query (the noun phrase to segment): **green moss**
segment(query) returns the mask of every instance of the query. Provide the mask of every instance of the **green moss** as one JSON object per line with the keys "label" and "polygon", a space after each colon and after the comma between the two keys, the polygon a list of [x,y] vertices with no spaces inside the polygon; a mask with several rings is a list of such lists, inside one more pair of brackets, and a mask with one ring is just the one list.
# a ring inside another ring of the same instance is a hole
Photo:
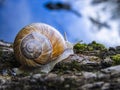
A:
{"label": "green moss", "polygon": [[88,47],[90,47],[94,49],[95,50],[105,50],[107,48],[102,44],[95,42],[97,41],[92,41],[89,45],[88,43]]}
{"label": "green moss", "polygon": [[120,54],[115,54],[117,55],[114,55],[111,57],[114,62],[113,61],[113,65],[119,65],[120,63]]}
{"label": "green moss", "polygon": [[72,61],[70,64],[70,70],[77,71],[81,71],[80,67],[80,63],[77,61]]}
{"label": "green moss", "polygon": [[81,53],[85,51],[91,51],[98,50],[102,51],[103,50],[107,50],[107,48],[102,44],[98,43],[94,41],[90,42],[92,43],[87,44],[83,43],[79,43],[75,44],[73,48],[75,53]]}
{"label": "green moss", "polygon": [[66,73],[66,71],[79,72],[81,71],[80,64],[78,61],[72,61],[70,62],[62,62],[56,65],[54,69],[51,71],[55,72],[60,75]]}
{"label": "green moss", "polygon": [[87,50],[87,44],[83,43],[84,44],[78,43],[74,45],[73,49],[74,49],[76,53],[80,53],[79,52]]}
{"label": "green moss", "polygon": [[74,49],[85,50],[87,47],[87,45],[85,44],[77,43],[74,47]]}
{"label": "green moss", "polygon": [[93,51],[95,49],[91,46],[89,46],[87,47],[88,51]]}

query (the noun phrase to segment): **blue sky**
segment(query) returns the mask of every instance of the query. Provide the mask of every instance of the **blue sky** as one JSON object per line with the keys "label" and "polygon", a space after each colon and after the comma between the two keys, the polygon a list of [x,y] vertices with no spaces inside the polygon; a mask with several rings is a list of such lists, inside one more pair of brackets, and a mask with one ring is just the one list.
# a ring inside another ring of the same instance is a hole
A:
{"label": "blue sky", "polygon": [[[94,7],[90,5],[90,1],[93,1],[91,0],[49,0],[5,0],[5,2],[0,5],[0,26],[1,24],[0,31],[0,39],[5,41],[12,42],[13,42],[16,35],[20,30],[20,29],[29,24],[37,22],[47,23],[47,24],[51,25],[60,31],[60,32],[62,35],[65,31],[67,34],[68,40],[71,42],[75,43],[81,40],[82,40],[87,43],[93,41],[91,40],[95,40],[108,46],[112,46],[119,45],[120,43],[120,39],[118,35],[118,32],[117,27],[119,26],[116,21],[111,21],[108,23],[112,26],[111,30],[107,30],[106,28],[102,28],[99,32],[94,32],[93,28],[94,30],[96,27],[91,24],[88,18],[89,17],[97,18],[96,17],[96,12],[101,11],[99,10],[101,6],[99,4],[100,7]],[[47,9],[46,9],[44,5],[49,1],[56,2],[60,1],[63,2],[69,2],[72,7],[72,8],[80,13],[82,13],[83,17],[79,17],[74,14],[74,13],[64,10],[54,11],[56,10],[51,11]],[[102,17],[101,18],[102,21],[109,20],[107,11],[105,15],[104,12],[99,12]],[[106,5],[101,5],[104,6]]]}
{"label": "blue sky", "polygon": [[[46,23],[51,25],[57,29],[63,34],[65,31],[67,34],[67,38],[68,36],[69,41],[73,42],[78,41],[83,39],[81,34],[78,39],[78,37],[76,37],[76,35],[78,31],[75,30],[75,28],[79,28],[79,26],[81,30],[82,29],[81,20],[80,20],[81,18],[68,11],[64,10],[56,11],[51,11],[47,9],[46,9],[44,5],[49,1],[54,1],[52,2],[59,1],[66,1],[64,0],[5,0],[5,1],[0,9],[0,25],[1,23],[0,32],[0,39],[11,42],[13,42],[16,35],[23,26],[24,28],[24,26],[34,22],[41,22]],[[79,24],[74,23],[76,22],[79,22]],[[83,32],[83,30],[80,31]]]}

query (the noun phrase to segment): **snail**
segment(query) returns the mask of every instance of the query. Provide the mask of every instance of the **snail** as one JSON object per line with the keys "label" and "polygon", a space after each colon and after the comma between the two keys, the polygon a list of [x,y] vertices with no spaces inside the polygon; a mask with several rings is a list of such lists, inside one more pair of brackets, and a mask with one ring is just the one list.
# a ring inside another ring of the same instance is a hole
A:
{"label": "snail", "polygon": [[20,62],[22,67],[38,67],[42,73],[43,72],[47,73],[49,72],[53,69],[56,64],[57,63],[65,59],[71,55],[72,53],[73,55],[73,47],[71,43],[65,40],[63,36],[60,33],[60,32],[53,27],[49,25],[42,23],[35,23],[28,25],[23,28],[19,32],[16,37],[14,41],[13,47],[15,56],[18,61]]}

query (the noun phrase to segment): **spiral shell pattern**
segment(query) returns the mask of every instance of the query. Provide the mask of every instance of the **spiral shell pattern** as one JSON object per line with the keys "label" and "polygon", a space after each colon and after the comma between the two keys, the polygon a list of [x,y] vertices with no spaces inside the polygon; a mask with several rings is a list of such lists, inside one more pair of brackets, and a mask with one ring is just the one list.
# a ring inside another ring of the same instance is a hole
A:
{"label": "spiral shell pattern", "polygon": [[64,39],[60,33],[54,28],[49,25],[41,23],[33,23],[33,24],[26,26],[18,33],[15,39],[14,44],[13,46],[15,55],[18,61],[24,66],[35,66],[39,64],[42,65],[46,64],[54,60],[61,55],[64,51],[66,47],[66,45]]}

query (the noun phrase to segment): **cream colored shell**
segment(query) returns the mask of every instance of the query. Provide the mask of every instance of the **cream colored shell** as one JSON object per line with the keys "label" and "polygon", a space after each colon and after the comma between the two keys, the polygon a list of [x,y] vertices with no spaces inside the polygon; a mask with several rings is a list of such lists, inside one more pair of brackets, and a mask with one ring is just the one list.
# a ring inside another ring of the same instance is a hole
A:
{"label": "cream colored shell", "polygon": [[[64,39],[60,33],[54,28],[46,24],[40,23],[33,23],[33,24],[26,26],[21,30],[20,31],[17,35],[15,39],[14,44],[13,46],[15,55],[18,61],[24,66],[35,66],[39,64],[43,65],[48,63],[54,60],[63,53],[66,48],[66,45]],[[29,56],[29,53],[25,54],[27,52],[26,50],[30,51],[30,52],[33,52],[33,48],[34,50],[35,48],[34,53],[34,54],[31,53]],[[28,49],[25,48],[27,47]],[[33,46],[35,47],[32,47]],[[39,54],[36,54],[37,53]]]}

